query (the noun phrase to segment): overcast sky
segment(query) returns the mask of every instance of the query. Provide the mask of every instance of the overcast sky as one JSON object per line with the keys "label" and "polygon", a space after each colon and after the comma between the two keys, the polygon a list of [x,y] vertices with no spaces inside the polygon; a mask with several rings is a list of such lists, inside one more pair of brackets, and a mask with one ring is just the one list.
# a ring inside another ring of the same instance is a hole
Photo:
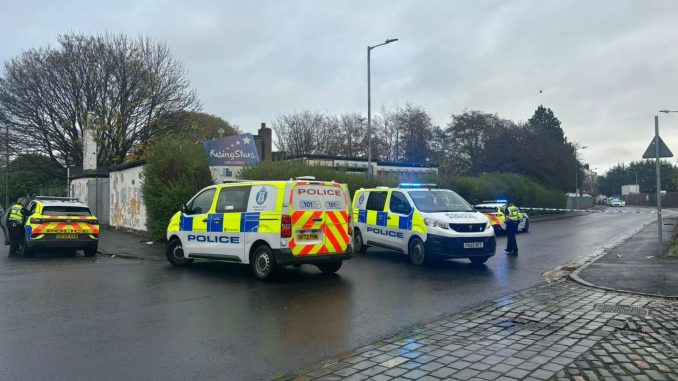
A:
{"label": "overcast sky", "polygon": [[[55,44],[57,35],[69,32],[93,33],[107,31],[146,35],[169,45],[177,58],[183,62],[205,112],[217,115],[249,132],[255,132],[261,122],[270,122],[276,115],[301,110],[366,113],[366,46],[377,44],[388,38],[400,38],[398,42],[372,50],[372,96],[373,112],[381,106],[403,105],[408,102],[422,106],[430,113],[435,124],[444,126],[453,115],[466,109],[497,113],[502,117],[518,121],[527,120],[540,103],[553,109],[569,139],[589,148],[580,151],[580,157],[600,172],[617,163],[639,159],[654,134],[653,115],[660,109],[678,107],[678,1],[470,1],[200,1],[93,1],[18,1],[0,0],[0,61],[4,61],[30,48]],[[670,148],[678,155],[678,114],[660,115],[660,133]]]}

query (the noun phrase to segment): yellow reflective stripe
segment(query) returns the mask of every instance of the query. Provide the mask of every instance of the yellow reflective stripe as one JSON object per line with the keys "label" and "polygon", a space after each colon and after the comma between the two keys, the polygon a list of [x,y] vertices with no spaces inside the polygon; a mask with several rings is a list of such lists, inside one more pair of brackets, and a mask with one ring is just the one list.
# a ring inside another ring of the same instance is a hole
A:
{"label": "yellow reflective stripe", "polygon": [[413,216],[412,227],[412,231],[421,233],[426,234],[427,232],[426,225],[425,227],[424,219],[419,212],[415,210]]}
{"label": "yellow reflective stripe", "polygon": [[[223,213],[223,232],[240,232],[242,213]],[[195,229],[196,220],[194,219],[193,225],[193,229]]]}
{"label": "yellow reflective stripe", "polygon": [[281,229],[281,214],[274,212],[261,212],[259,222],[259,233],[280,233]]}
{"label": "yellow reflective stripe", "polygon": [[367,212],[367,216],[366,223],[369,225],[377,225],[377,211],[368,210]]}

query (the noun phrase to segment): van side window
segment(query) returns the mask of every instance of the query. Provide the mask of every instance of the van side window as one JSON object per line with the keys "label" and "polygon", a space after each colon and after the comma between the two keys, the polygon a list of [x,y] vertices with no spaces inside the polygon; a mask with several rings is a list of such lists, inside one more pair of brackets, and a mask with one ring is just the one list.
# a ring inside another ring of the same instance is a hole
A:
{"label": "van side window", "polygon": [[366,210],[383,211],[384,209],[385,203],[387,196],[387,192],[377,192],[371,191],[368,198],[366,206]]}
{"label": "van side window", "polygon": [[216,189],[212,188],[206,190],[199,194],[192,200],[188,206],[188,214],[201,214],[208,213],[210,209],[215,195]]}
{"label": "van side window", "polygon": [[216,213],[246,212],[251,186],[235,186],[231,187],[225,187],[221,189],[218,197],[216,209]]}
{"label": "van side window", "polygon": [[400,192],[392,192],[390,200],[390,204],[389,207],[391,212],[399,214],[408,215],[412,212],[412,208],[409,202],[404,194]]}

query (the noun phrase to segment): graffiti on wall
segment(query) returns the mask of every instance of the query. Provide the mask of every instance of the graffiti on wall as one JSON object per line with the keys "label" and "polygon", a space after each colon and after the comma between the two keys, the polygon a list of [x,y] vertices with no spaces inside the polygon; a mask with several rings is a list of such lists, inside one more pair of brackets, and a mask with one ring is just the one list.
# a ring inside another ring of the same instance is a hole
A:
{"label": "graffiti on wall", "polygon": [[119,227],[137,230],[146,230],[146,210],[142,193],[142,178],[143,166],[139,166],[110,173],[110,210],[111,226]]}

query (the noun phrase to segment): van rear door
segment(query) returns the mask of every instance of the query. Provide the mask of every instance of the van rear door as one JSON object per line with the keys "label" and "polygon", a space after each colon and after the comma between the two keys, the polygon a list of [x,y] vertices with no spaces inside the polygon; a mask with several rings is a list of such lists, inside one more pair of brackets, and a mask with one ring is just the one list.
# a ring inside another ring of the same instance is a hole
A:
{"label": "van rear door", "polygon": [[316,255],[322,255],[346,252],[350,241],[348,232],[349,224],[349,207],[348,194],[341,184],[330,182],[300,181],[292,184],[290,200],[290,206],[292,221],[292,235],[289,246],[295,256]]}

